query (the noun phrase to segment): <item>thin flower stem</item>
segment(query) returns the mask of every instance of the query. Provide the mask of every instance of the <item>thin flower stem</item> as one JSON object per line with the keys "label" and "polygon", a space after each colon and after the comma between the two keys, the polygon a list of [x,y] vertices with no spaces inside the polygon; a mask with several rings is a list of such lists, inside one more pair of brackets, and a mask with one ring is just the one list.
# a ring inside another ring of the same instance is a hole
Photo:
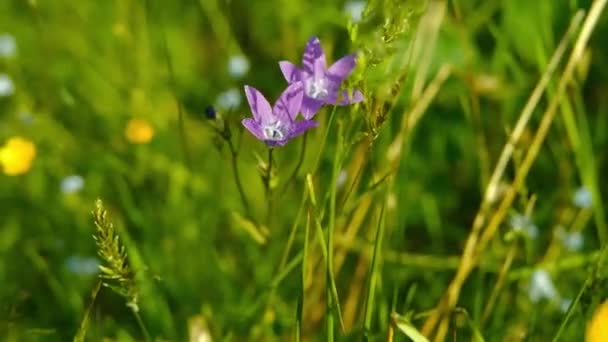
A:
{"label": "thin flower stem", "polygon": [[[301,203],[294,221],[292,225],[291,231],[285,246],[282,257],[277,270],[279,274],[283,272],[287,264],[287,260],[292,247],[295,240],[297,229],[300,223],[301,218],[305,208],[307,195],[306,191],[304,191]],[[274,289],[272,289],[266,306],[270,305],[274,295]],[[304,258],[305,256],[306,248],[304,251]],[[304,299],[299,299],[302,301]]]}
{"label": "thin flower stem", "polygon": [[272,173],[272,156],[273,148],[269,148],[268,151],[268,161],[267,172],[265,180],[265,187],[268,207],[267,212],[266,224],[268,225],[270,221],[272,213],[272,191],[271,187],[272,187],[271,183]]}
{"label": "thin flower stem", "polygon": [[372,252],[372,262],[370,271],[369,284],[366,299],[364,318],[364,338],[368,338],[368,334],[371,334],[372,315],[375,307],[375,299],[376,287],[380,279],[381,256],[382,252],[382,244],[384,236],[385,226],[385,205],[381,204],[378,223],[374,245]]}
{"label": "thin flower stem", "polygon": [[272,169],[272,154],[273,150],[274,149],[270,148],[268,150],[268,166],[266,178],[266,191],[270,191],[270,185]]}
{"label": "thin flower stem", "polygon": [[481,318],[481,324],[484,324],[490,316],[499,297],[501,291],[504,286],[507,279],[508,274],[511,269],[512,264],[518,249],[517,244],[513,243],[510,247],[506,258],[501,269],[496,282],[488,299]]}
{"label": "thin flower stem", "polygon": [[144,336],[145,341],[150,341],[152,340],[149,333],[142,320],[137,309],[133,307],[131,307],[131,311],[132,311]]}
{"label": "thin flower stem", "polygon": [[591,271],[573,302],[571,303],[569,308],[556,333],[552,340],[553,342],[557,342],[560,338],[564,330],[576,308],[579,304],[582,297],[586,291],[590,288],[594,281],[597,276],[598,271],[604,264],[605,266],[605,261],[608,256],[608,246],[604,246],[599,254],[598,259],[593,271]]}
{"label": "thin flower stem", "polygon": [[335,112],[337,107],[335,106],[334,106],[330,114],[330,116],[327,124],[327,128],[324,135],[323,139],[319,148],[319,152],[316,159],[315,163],[312,169],[311,174],[315,174],[320,164],[324,149],[333,121]]}
{"label": "thin flower stem", "polygon": [[290,232],[279,266],[279,270],[282,270],[286,263],[290,252],[292,247],[295,240],[297,229],[301,219],[302,214],[305,208],[307,194],[304,190],[301,202]]}
{"label": "thin flower stem", "polygon": [[298,161],[292,173],[284,184],[283,187],[283,192],[281,193],[285,193],[285,191],[296,177],[303,163],[305,154],[306,152],[307,140],[308,132],[306,132],[303,137],[302,139],[301,148]]}
{"label": "thin flower stem", "polygon": [[296,334],[295,338],[296,342],[301,341],[302,338],[304,310],[304,300],[306,285],[306,273],[307,267],[308,247],[309,235],[311,220],[311,212],[312,211],[308,210],[306,216],[306,222],[304,234],[304,238],[302,256],[301,271],[300,278],[301,282],[300,287],[300,292],[298,300],[297,310],[296,317]]}
{"label": "thin flower stem", "polygon": [[237,157],[237,152],[234,145],[230,139],[226,139],[229,145],[231,154],[231,163],[235,180],[240,196],[242,203],[246,213],[246,216],[250,219],[252,219],[251,214],[250,208],[246,199],[241,180],[238,172]]}
{"label": "thin flower stem", "polygon": [[90,316],[94,305],[98,295],[103,283],[101,279],[99,279],[92,292],[91,299],[86,309],[78,331],[74,338],[74,342],[84,342],[89,324],[90,320]]}
{"label": "thin flower stem", "polygon": [[579,291],[576,297],[570,306],[555,335],[551,341],[555,342],[559,340],[566,326],[575,310],[574,309],[578,306],[581,299],[584,293],[586,292],[590,285],[590,281],[591,280],[587,279]]}
{"label": "thin flower stem", "polygon": [[333,283],[333,251],[336,211],[336,184],[339,171],[339,165],[341,157],[342,130],[342,126],[338,124],[338,140],[335,153],[330,186],[329,215],[329,220],[327,234],[328,235],[327,242],[327,312],[327,325],[328,341],[334,341],[334,313],[335,307],[340,303],[334,303],[332,289],[330,285]]}

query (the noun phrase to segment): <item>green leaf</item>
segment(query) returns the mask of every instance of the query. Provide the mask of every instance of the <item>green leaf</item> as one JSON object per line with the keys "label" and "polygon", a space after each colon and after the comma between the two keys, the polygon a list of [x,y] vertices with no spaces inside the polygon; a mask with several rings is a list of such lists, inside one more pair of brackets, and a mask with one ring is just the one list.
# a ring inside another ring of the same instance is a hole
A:
{"label": "green leaf", "polygon": [[263,234],[256,226],[253,222],[245,218],[236,212],[232,212],[232,219],[235,225],[245,231],[252,239],[252,240],[261,245],[266,244],[267,240]]}
{"label": "green leaf", "polygon": [[417,328],[413,326],[409,320],[402,316],[396,313],[393,313],[392,316],[395,326],[403,333],[410,338],[413,342],[430,342]]}

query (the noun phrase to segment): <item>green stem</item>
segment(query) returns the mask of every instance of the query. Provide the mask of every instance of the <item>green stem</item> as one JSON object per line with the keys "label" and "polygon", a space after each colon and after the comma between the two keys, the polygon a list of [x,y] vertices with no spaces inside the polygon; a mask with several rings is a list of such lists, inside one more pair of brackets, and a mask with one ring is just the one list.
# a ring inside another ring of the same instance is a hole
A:
{"label": "green stem", "polygon": [[322,157],[324,149],[330,130],[335,114],[336,108],[338,107],[334,106],[332,111],[331,112],[325,133],[323,139],[319,148],[319,154],[318,154],[314,165],[311,172],[310,173],[314,175],[316,171],[320,164],[320,161]]}
{"label": "green stem", "polygon": [[133,313],[144,336],[144,339],[147,341],[151,341],[151,338],[149,333],[143,322],[139,313],[137,309],[133,307],[131,307],[131,310]]}
{"label": "green stem", "polygon": [[74,342],[84,342],[85,340],[86,334],[89,324],[91,312],[97,297],[102,285],[102,281],[103,280],[99,279],[92,292],[91,299],[87,308],[85,312],[78,331],[74,338]]}
{"label": "green stem", "polygon": [[306,284],[306,271],[308,252],[308,246],[310,226],[311,214],[309,209],[307,213],[307,218],[305,228],[304,236],[303,257],[301,267],[301,291],[299,300],[298,305],[298,320],[297,324],[298,328],[298,333],[295,340],[300,340],[302,332],[302,322],[304,314],[304,299]]}
{"label": "green stem", "polygon": [[561,336],[562,333],[570,319],[571,315],[573,314],[574,310],[578,305],[582,296],[585,292],[587,289],[589,285],[589,279],[587,279],[583,285],[574,301],[570,306],[570,307],[567,312],[565,317],[561,323],[555,335],[552,340],[554,342],[558,341]]}
{"label": "green stem", "polygon": [[554,342],[558,341],[571,317],[579,303],[583,295],[587,290],[594,282],[597,277],[598,270],[605,264],[605,260],[608,256],[608,247],[604,246],[601,251],[594,269],[588,276],[580,290],[577,296],[569,308],[555,335],[552,340]]}
{"label": "green stem", "polygon": [[341,150],[342,125],[338,125],[338,139],[334,156],[334,160],[330,185],[329,214],[329,219],[327,235],[327,325],[328,341],[334,341],[334,317],[335,305],[339,305],[339,303],[333,303],[333,296],[331,284],[333,283],[333,252],[336,212],[336,184],[339,171],[339,167]]}
{"label": "green stem", "polygon": [[269,191],[270,191],[272,168],[272,154],[273,150],[274,149],[270,148],[268,150],[268,165],[266,183],[266,190]]}
{"label": "green stem", "polygon": [[237,157],[237,152],[234,145],[230,139],[226,139],[229,145],[231,154],[231,163],[235,180],[240,196],[243,206],[246,212],[247,219],[252,219],[250,208],[246,199],[241,180],[238,172]]}
{"label": "green stem", "polygon": [[384,204],[381,206],[380,216],[373,251],[372,263],[370,273],[368,290],[364,318],[364,334],[367,335],[371,330],[372,315],[374,307],[375,294],[376,284],[379,278],[380,260],[380,254],[382,250],[382,242],[384,234],[385,210]]}
{"label": "green stem", "polygon": [[306,150],[308,132],[306,132],[303,137],[302,139],[301,148],[299,156],[299,158],[294,169],[292,173],[284,184],[283,187],[283,193],[285,193],[285,191],[296,177],[303,163]]}
{"label": "green stem", "polygon": [[268,207],[267,210],[267,215],[266,224],[268,225],[270,222],[272,214],[272,186],[271,182],[272,174],[272,156],[273,148],[268,148],[268,162],[267,173],[265,179],[265,187]]}
{"label": "green stem", "polygon": [[290,252],[294,242],[298,226],[300,222],[301,218],[306,202],[306,191],[304,191],[300,206],[297,213],[294,221],[287,241],[285,247],[279,266],[279,270],[283,269],[287,261]]}

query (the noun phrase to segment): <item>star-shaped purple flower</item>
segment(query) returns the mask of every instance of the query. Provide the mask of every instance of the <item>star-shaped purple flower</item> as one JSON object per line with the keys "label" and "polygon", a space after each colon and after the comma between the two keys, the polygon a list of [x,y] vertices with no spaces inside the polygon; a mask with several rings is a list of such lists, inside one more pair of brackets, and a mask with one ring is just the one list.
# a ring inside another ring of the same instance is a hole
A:
{"label": "star-shaped purple flower", "polygon": [[311,37],[307,43],[303,54],[302,61],[303,69],[299,69],[296,65],[288,61],[283,61],[279,62],[281,70],[286,80],[291,84],[298,82],[303,82],[305,97],[304,95],[301,112],[305,119],[311,119],[317,112],[323,104],[342,105],[352,104],[363,101],[363,96],[361,92],[357,90],[353,91],[352,98],[347,90],[339,90],[341,83],[347,78],[354,68],[356,63],[356,54],[350,54],[343,57],[327,68],[325,56],[318,37]]}
{"label": "star-shaped purple flower", "polygon": [[264,96],[255,88],[248,86],[244,86],[247,99],[254,118],[246,118],[242,120],[242,124],[257,138],[272,147],[285,145],[288,141],[310,129],[317,126],[318,122],[311,120],[302,120],[296,121],[297,115],[301,107],[304,94],[301,83],[294,83],[289,86],[280,96],[272,108]]}

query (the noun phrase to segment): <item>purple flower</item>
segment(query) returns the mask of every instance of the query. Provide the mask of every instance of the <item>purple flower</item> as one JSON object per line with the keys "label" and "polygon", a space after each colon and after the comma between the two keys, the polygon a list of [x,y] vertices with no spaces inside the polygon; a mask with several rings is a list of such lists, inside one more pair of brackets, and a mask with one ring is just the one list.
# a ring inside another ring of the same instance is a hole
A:
{"label": "purple flower", "polygon": [[357,90],[353,91],[352,98],[346,90],[339,90],[341,84],[349,75],[355,67],[356,61],[356,54],[350,54],[343,57],[327,68],[325,55],[317,37],[311,37],[306,45],[302,60],[303,69],[300,69],[290,62],[286,61],[279,62],[280,67],[284,76],[289,83],[302,82],[304,86],[304,91],[305,95],[302,104],[301,112],[305,119],[311,119],[323,104],[344,105],[351,104],[363,101],[363,96],[361,92]]}
{"label": "purple flower", "polygon": [[253,114],[253,118],[247,118],[243,119],[242,123],[255,137],[264,142],[270,147],[281,146],[285,145],[288,141],[309,129],[317,126],[318,122],[311,120],[304,120],[296,121],[296,117],[302,105],[303,95],[302,84],[298,82],[291,85],[282,93],[272,108],[264,96],[256,89],[245,85],[245,92],[250,107]]}

